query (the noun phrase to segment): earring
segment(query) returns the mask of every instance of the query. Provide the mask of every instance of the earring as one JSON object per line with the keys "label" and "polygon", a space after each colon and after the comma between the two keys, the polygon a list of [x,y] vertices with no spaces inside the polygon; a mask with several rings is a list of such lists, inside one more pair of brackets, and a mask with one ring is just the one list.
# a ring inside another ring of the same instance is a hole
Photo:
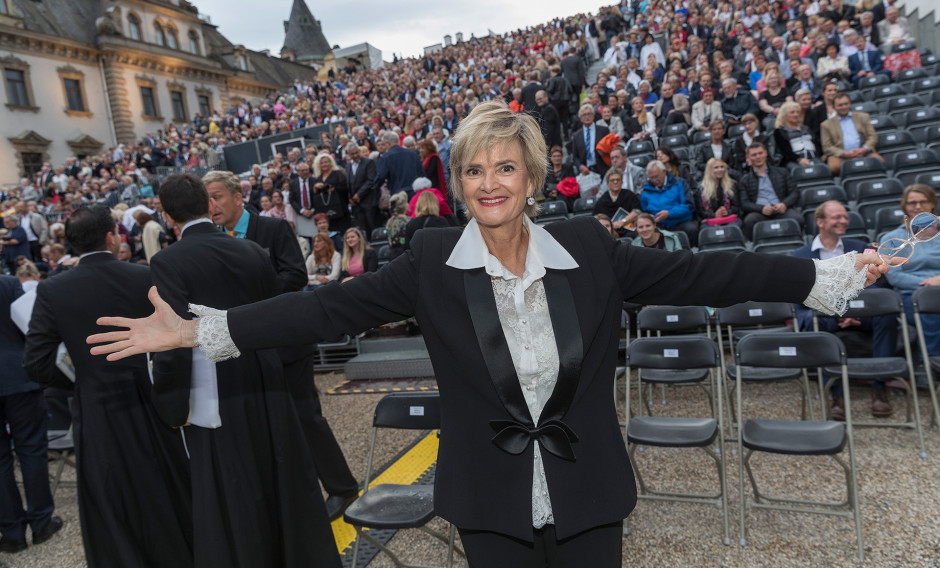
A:
{"label": "earring", "polygon": [[529,196],[526,201],[526,205],[531,206],[535,204],[535,198],[531,196]]}

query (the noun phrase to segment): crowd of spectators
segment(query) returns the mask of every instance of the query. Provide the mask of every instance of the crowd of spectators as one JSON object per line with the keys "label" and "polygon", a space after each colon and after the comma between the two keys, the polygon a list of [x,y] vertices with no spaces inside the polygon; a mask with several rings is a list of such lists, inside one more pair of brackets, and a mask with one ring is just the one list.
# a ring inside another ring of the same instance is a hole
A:
{"label": "crowd of spectators", "polygon": [[[451,225],[462,221],[448,190],[450,141],[462,118],[480,101],[503,100],[515,111],[532,113],[539,121],[549,149],[549,174],[541,196],[547,201],[564,201],[570,212],[577,196],[598,197],[595,213],[608,215],[618,236],[635,238],[639,213],[649,213],[658,229],[683,233],[695,247],[701,225],[739,224],[748,239],[759,220],[789,218],[805,223],[796,207],[799,196],[791,172],[797,167],[824,163],[837,175],[842,160],[876,154],[877,138],[866,113],[851,111],[844,91],[854,89],[862,78],[888,73],[882,63],[891,46],[914,40],[909,24],[890,0],[873,5],[867,0],[851,6],[838,0],[776,2],[625,0],[619,4],[503,34],[477,38],[416,58],[398,59],[378,69],[345,68],[320,81],[300,81],[259,101],[237,100],[226,111],[167,126],[97,155],[48,165],[0,196],[26,235],[25,245],[6,244],[5,263],[12,272],[24,257],[55,268],[71,261],[59,225],[81,203],[104,202],[119,215],[126,244],[121,256],[144,261],[176,238],[164,219],[155,192],[160,168],[223,168],[225,146],[314,125],[331,125],[321,138],[241,173],[244,203],[264,214],[291,222],[308,253],[316,246],[312,238],[324,230],[346,269],[349,256],[355,272],[367,256],[361,251],[346,255],[350,228],[359,227],[358,243],[365,247],[387,238],[382,260],[401,254],[410,239],[418,193],[428,190],[438,196],[437,214]],[[322,249],[317,274],[311,272],[311,286],[334,273],[332,255]],[[599,60],[605,66],[590,83],[588,68]],[[406,192],[405,211],[389,197]],[[56,260],[50,247],[65,246],[66,256]],[[604,196],[617,179],[623,191]],[[440,224],[424,218],[422,226]]]}

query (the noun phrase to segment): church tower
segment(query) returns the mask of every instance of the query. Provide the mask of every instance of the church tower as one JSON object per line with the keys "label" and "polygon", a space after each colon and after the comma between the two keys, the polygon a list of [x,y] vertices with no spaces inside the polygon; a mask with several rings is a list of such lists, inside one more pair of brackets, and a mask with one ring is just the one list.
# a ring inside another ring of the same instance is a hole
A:
{"label": "church tower", "polygon": [[304,0],[294,0],[289,20],[284,22],[285,36],[284,44],[281,50],[281,56],[303,64],[319,68],[323,63],[324,56],[332,50],[322,31],[319,21],[315,19]]}

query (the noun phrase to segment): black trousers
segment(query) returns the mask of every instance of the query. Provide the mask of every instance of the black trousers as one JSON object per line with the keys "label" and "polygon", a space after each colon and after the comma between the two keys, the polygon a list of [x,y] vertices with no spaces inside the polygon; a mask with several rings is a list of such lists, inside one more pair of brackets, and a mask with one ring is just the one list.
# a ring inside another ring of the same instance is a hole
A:
{"label": "black trousers", "polygon": [[[0,397],[0,534],[10,539],[24,540],[27,523],[35,533],[44,529],[54,513],[54,504],[49,483],[46,427],[48,419],[43,390],[36,390]],[[15,480],[13,450],[19,459],[28,507],[24,511],[19,491]],[[8,423],[10,430],[9,435],[5,427]]]}
{"label": "black trousers", "polygon": [[471,568],[620,568],[622,560],[622,522],[618,522],[596,527],[562,540],[556,538],[554,525],[547,525],[541,529],[533,529],[533,543],[495,532],[459,529],[462,544]]}
{"label": "black trousers", "polygon": [[358,491],[358,483],[350,470],[343,453],[327,421],[323,416],[319,396],[315,385],[313,372],[315,355],[312,354],[285,365],[285,375],[290,393],[321,483],[328,494],[343,496]]}

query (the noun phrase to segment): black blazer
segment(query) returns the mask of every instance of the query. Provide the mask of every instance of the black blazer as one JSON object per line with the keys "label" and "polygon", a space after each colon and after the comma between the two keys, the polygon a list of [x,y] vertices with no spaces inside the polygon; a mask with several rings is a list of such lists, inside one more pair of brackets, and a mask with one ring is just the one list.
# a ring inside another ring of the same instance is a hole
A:
{"label": "black blazer", "polygon": [[[182,319],[192,319],[189,303],[224,309],[272,297],[276,290],[276,277],[269,255],[258,244],[246,239],[234,239],[210,223],[201,223],[188,227],[179,242],[153,256],[150,263],[153,281],[164,299]],[[169,426],[180,426],[186,423],[189,413],[192,348],[173,350],[153,355],[153,401],[158,414]],[[216,364],[220,398],[226,396],[225,382],[237,381],[246,383],[264,369],[280,374],[282,364],[275,351],[264,351],[236,360],[224,361]]]}
{"label": "black blazer", "polygon": [[13,321],[10,314],[10,305],[24,293],[20,282],[16,277],[7,275],[0,275],[0,361],[3,371],[0,375],[0,396],[13,395],[40,389],[40,385],[30,381],[23,369],[22,364],[24,344],[24,337],[18,326]]}
{"label": "black blazer", "polygon": [[[299,216],[303,208],[303,198],[301,192],[301,179],[292,179],[289,183],[289,203]],[[308,202],[310,210],[313,210],[313,185],[317,182],[312,175],[307,178]]]}
{"label": "black blazer", "polygon": [[557,385],[540,418],[541,431],[533,428],[500,323],[489,276],[483,269],[462,270],[445,265],[460,236],[461,229],[429,229],[418,232],[409,250],[375,273],[366,274],[342,284],[321,287],[314,292],[286,294],[261,303],[228,310],[228,324],[233,341],[243,352],[367,330],[381,324],[415,316],[424,334],[440,390],[442,409],[442,426],[435,485],[435,512],[461,528],[495,531],[531,542],[533,449],[527,432],[540,441],[558,537],[565,538],[587,529],[624,519],[636,504],[636,489],[611,393],[623,302],[725,306],[748,300],[802,302],[816,279],[812,261],[775,255],[669,252],[627,246],[613,240],[594,219],[583,217],[548,225],[547,229],[580,265],[574,270],[548,270],[543,280],[561,362]]}
{"label": "black blazer", "polygon": [[295,235],[289,224],[285,220],[271,217],[264,217],[252,212],[246,212],[250,215],[245,238],[256,243],[262,247],[268,255],[276,273],[276,293],[281,293],[300,290],[307,284],[307,276],[302,252]]}
{"label": "black blazer", "polygon": [[[32,379],[45,385],[56,382],[60,373],[55,366],[58,343],[65,342],[78,375],[96,381],[111,377],[112,387],[117,388],[116,378],[143,378],[149,386],[146,359],[142,354],[117,362],[109,362],[103,357],[94,357],[90,353],[84,338],[101,331],[95,320],[106,313],[129,318],[148,317],[154,310],[146,296],[151,284],[150,270],[145,266],[120,261],[112,254],[104,252],[87,256],[75,267],[39,284],[32,314],[23,365]],[[67,312],[69,317],[59,317]]]}
{"label": "black blazer", "polygon": [[379,193],[374,184],[376,173],[376,165],[374,161],[364,157],[360,159],[355,176],[352,172],[352,163],[348,161],[345,167],[346,171],[346,176],[349,186],[349,196],[359,195],[359,206],[364,207],[374,207],[378,205]]}

